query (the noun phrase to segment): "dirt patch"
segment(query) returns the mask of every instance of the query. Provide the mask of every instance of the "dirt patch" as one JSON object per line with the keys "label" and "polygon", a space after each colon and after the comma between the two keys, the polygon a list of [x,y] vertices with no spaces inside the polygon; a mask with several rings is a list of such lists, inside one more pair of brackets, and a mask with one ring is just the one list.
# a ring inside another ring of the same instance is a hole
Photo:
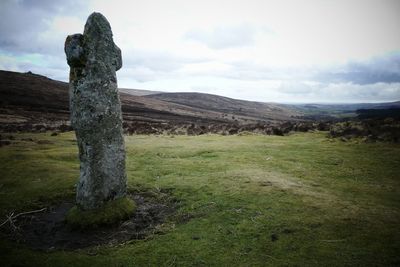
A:
{"label": "dirt patch", "polygon": [[166,220],[169,216],[173,214],[177,207],[176,200],[167,193],[163,192],[154,193],[152,192],[142,192],[129,195],[137,203],[137,210],[131,218],[116,225],[100,227],[93,229],[79,230],[70,228],[64,221],[67,211],[74,205],[73,200],[66,201],[55,206],[49,208],[44,212],[26,215],[18,217],[15,223],[16,229],[9,225],[2,229],[2,234],[8,238],[20,243],[27,245],[33,249],[49,251],[54,250],[71,250],[102,245],[115,245],[136,239],[143,239],[155,232],[155,229]]}

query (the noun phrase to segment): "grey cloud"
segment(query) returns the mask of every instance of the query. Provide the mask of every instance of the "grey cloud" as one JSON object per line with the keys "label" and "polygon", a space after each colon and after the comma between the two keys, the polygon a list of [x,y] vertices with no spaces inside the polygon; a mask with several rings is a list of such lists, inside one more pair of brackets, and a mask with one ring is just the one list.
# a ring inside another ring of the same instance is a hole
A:
{"label": "grey cloud", "polygon": [[15,0],[6,0],[0,2],[0,50],[15,54],[24,53],[47,53],[54,51],[53,44],[47,44],[41,40],[39,33],[43,32],[47,30],[51,21],[58,15],[62,14],[63,16],[74,15],[82,15],[82,12],[86,11],[81,1],[73,0],[59,2],[61,1],[42,0],[38,1],[30,0],[19,1]]}
{"label": "grey cloud", "polygon": [[346,102],[386,102],[399,100],[400,92],[400,83],[387,83],[379,82],[379,83],[360,85],[359,84],[347,83],[329,84],[328,86],[320,88],[320,93],[325,99],[329,99],[331,101],[335,100],[339,102],[345,101]]}
{"label": "grey cloud", "polygon": [[372,84],[381,82],[386,83],[393,83],[400,82],[400,53],[396,53],[380,57],[377,57],[365,62],[351,62],[345,65],[335,69],[323,70],[316,74],[313,78],[322,82],[332,83],[349,82],[361,85]]}
{"label": "grey cloud", "polygon": [[132,49],[127,49],[126,51],[122,50],[123,56],[123,65],[125,66],[122,70],[124,76],[129,76],[140,82],[145,82],[167,77],[168,76],[182,68],[186,64],[204,62],[208,60],[207,58],[195,57],[184,57],[166,52]]}
{"label": "grey cloud", "polygon": [[35,64],[29,61],[16,61],[6,57],[0,57],[0,69],[21,72],[25,72],[30,71],[37,74],[43,75],[50,78],[57,80],[64,81],[68,81],[69,68],[65,62],[65,60],[60,58],[49,55],[42,59],[43,62],[46,62],[46,64]]}
{"label": "grey cloud", "polygon": [[254,38],[256,31],[254,28],[248,25],[241,25],[237,26],[223,27],[218,27],[211,31],[198,30],[194,30],[187,32],[184,36],[185,39],[196,41],[204,44],[211,48],[216,49],[223,49],[227,48],[249,46],[253,45],[255,41]]}
{"label": "grey cloud", "polygon": [[156,51],[133,50],[129,50],[125,52],[123,51],[124,64],[134,67],[138,67],[138,66],[147,68],[156,71],[171,71],[181,68],[185,61],[181,59],[176,56],[170,54],[166,52],[165,53]]}
{"label": "grey cloud", "polygon": [[317,101],[328,102],[361,102],[392,101],[400,99],[400,54],[391,54],[381,57],[377,57],[367,61],[350,63],[339,66],[327,68],[316,67],[302,68],[275,68],[265,65],[258,65],[252,62],[230,62],[231,70],[227,73],[220,74],[223,78],[236,79],[240,82],[253,81],[274,80],[281,81],[280,86],[276,89],[271,89],[281,96],[280,99],[291,102],[313,102]]}
{"label": "grey cloud", "polygon": [[232,62],[228,63],[231,67],[231,71],[224,73],[217,74],[229,79],[246,80],[272,80],[295,81],[314,81],[327,84],[332,83],[351,83],[361,85],[380,83],[396,83],[400,82],[400,53],[393,53],[388,55],[374,58],[367,61],[356,61],[341,65],[328,67],[273,67],[266,65],[259,65],[249,61]]}
{"label": "grey cloud", "polygon": [[290,95],[299,96],[297,95],[303,96],[312,94],[315,90],[319,89],[319,86],[312,85],[302,82],[287,81],[283,81],[278,89],[280,91],[279,92]]}
{"label": "grey cloud", "polygon": [[303,102],[301,103],[312,102],[350,103],[365,102],[387,102],[399,100],[400,92],[400,83],[379,83],[362,85],[350,83],[331,83],[327,84],[323,83],[308,84],[303,82],[293,83],[287,83],[283,82],[277,91],[285,101],[292,102]]}
{"label": "grey cloud", "polygon": [[117,74],[118,79],[126,80],[128,79],[136,81],[141,83],[146,82],[153,81],[162,78],[165,74],[147,68],[139,67],[123,67]]}
{"label": "grey cloud", "polygon": [[36,10],[28,10],[18,2],[14,1],[8,1],[0,3],[0,15],[1,19],[0,28],[0,34],[2,37],[0,43],[0,49],[12,52],[16,52],[23,50],[27,52],[32,52],[30,46],[32,41],[37,33],[45,29],[46,25],[44,19],[44,13]]}
{"label": "grey cloud", "polygon": [[78,12],[82,6],[82,5],[79,3],[83,1],[73,0],[62,1],[46,0],[28,0],[12,1],[6,0],[6,2],[12,2],[19,5],[23,6],[30,11],[34,10],[38,10],[39,12],[43,12],[47,13],[50,12],[54,12],[58,13],[65,12],[71,13],[72,12]]}
{"label": "grey cloud", "polygon": [[315,73],[315,69],[309,68],[283,67],[274,67],[267,65],[262,65],[249,61],[237,61],[235,62],[230,62],[231,69],[228,73],[224,73],[223,76],[226,78],[241,80],[247,80],[251,81],[258,80],[280,80],[289,81],[308,80],[310,76]]}

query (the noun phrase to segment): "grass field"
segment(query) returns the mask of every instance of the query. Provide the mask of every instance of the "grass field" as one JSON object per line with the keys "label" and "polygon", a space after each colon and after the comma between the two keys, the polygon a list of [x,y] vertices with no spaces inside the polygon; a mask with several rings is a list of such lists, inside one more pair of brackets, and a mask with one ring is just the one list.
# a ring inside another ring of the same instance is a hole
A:
{"label": "grass field", "polygon": [[[40,252],[6,240],[0,240],[0,266],[31,266],[400,266],[400,146],[386,143],[343,142],[326,138],[326,132],[297,134],[283,137],[254,135],[232,136],[205,135],[201,136],[126,136],[128,185],[131,190],[155,190],[168,189],[180,203],[177,213],[160,226],[160,234],[154,234],[143,240],[135,240],[119,246],[107,246],[71,251]],[[39,208],[72,196],[79,169],[76,144],[73,132],[52,136],[48,134],[16,134],[12,145],[0,147],[0,217],[2,223],[7,213]],[[184,221],[178,218],[191,218]]]}

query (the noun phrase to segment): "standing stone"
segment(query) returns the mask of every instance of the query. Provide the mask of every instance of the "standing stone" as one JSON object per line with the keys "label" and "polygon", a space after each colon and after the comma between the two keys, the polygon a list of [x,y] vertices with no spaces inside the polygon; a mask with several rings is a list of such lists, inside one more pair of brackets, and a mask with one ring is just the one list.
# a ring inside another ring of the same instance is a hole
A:
{"label": "standing stone", "polygon": [[122,124],[121,106],[117,86],[116,71],[120,69],[122,65],[121,50],[114,44],[110,25],[106,18],[100,13],[93,13],[88,17],[83,34],[70,35],[66,38],[65,51],[70,71],[69,93],[70,99],[71,125],[75,131],[79,148],[80,168],[80,175],[76,197],[77,205],[82,209],[86,210],[101,207],[105,202],[125,196],[126,190],[125,153]]}

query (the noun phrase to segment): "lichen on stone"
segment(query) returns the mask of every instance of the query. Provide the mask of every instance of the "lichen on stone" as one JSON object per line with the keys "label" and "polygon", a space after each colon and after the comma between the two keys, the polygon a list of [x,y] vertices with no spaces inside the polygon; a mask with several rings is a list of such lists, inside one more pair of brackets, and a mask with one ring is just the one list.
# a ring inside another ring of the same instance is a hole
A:
{"label": "lichen on stone", "polygon": [[65,50],[67,61],[70,67],[70,101],[71,125],[75,131],[79,148],[80,172],[76,198],[77,206],[83,210],[97,209],[109,201],[124,197],[126,193],[125,150],[122,127],[122,120],[121,105],[117,87],[116,71],[122,67],[121,51],[114,43],[110,24],[101,13],[92,13],[86,23],[83,34],[76,34],[68,36],[65,43]]}

